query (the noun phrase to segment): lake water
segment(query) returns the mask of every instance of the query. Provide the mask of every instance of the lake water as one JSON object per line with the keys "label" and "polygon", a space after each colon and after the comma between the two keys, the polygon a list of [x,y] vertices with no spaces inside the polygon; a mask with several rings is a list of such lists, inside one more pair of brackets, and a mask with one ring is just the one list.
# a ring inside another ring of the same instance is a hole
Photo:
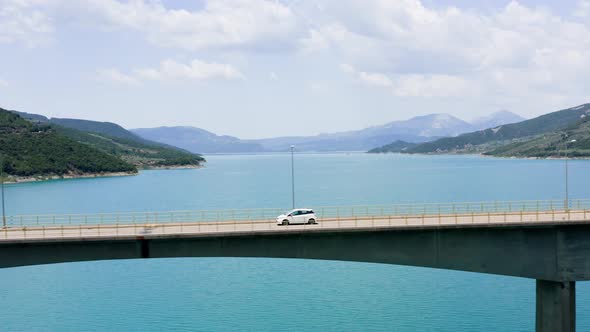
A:
{"label": "lake water", "polygon": [[[37,330],[41,331],[118,330],[147,331],[175,330],[222,331],[328,330],[339,331],[534,331],[535,284],[534,280],[434,269],[361,263],[283,259],[180,258],[170,259],[87,262],[0,269],[0,331]],[[297,205],[306,207],[342,205],[467,201],[560,199],[564,196],[564,162],[556,160],[495,159],[470,156],[434,156],[372,155],[354,154],[297,154],[295,164]],[[270,207],[287,209],[291,203],[291,180],[290,155],[210,156],[204,169],[143,171],[139,176],[54,181],[6,186],[7,214],[79,213],[251,208]],[[590,199],[590,161],[570,161],[570,197]],[[580,281],[577,286],[578,331],[590,329],[590,285]]]}

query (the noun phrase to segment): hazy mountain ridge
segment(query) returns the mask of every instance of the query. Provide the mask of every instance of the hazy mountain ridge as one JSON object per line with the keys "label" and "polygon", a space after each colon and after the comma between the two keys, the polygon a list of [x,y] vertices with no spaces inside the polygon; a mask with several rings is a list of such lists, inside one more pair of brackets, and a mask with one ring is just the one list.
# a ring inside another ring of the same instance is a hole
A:
{"label": "hazy mountain ridge", "polygon": [[454,135],[467,131],[472,128],[470,124],[451,115],[445,114],[432,114],[423,116],[418,116],[407,120],[390,122],[384,125],[374,126],[359,130],[304,137],[284,137],[254,140],[268,150],[273,151],[286,151],[291,144],[295,144],[300,151],[363,151],[395,141],[400,140],[410,142],[425,142],[440,137]]}
{"label": "hazy mountain ridge", "polygon": [[448,114],[429,114],[431,115],[418,116],[407,120],[390,122],[383,125],[374,126],[358,130],[332,133],[325,133],[313,136],[296,136],[259,139],[240,139],[233,136],[217,135],[201,128],[181,126],[131,129],[132,132],[143,138],[179,147],[196,153],[248,153],[288,151],[291,145],[296,145],[297,151],[316,151],[320,152],[341,151],[364,151],[399,140],[414,143],[421,143],[447,136],[454,136],[466,132],[474,130],[474,125]]}
{"label": "hazy mountain ridge", "polygon": [[[448,114],[434,114],[423,116],[418,116],[405,121],[396,121],[380,126],[368,128],[360,132],[373,134],[377,131],[376,140],[367,142],[368,147],[364,149],[374,153],[395,152],[405,151],[421,143],[433,141],[442,137],[454,137],[463,133],[476,130],[477,126],[481,125],[485,122],[490,123],[499,123],[504,124],[508,121],[516,119],[522,119],[522,117],[510,112],[504,111],[500,111],[481,119],[477,125],[472,124]],[[389,132],[393,134],[389,136],[384,135],[379,137],[378,133]]]}
{"label": "hazy mountain ridge", "polygon": [[196,153],[235,153],[242,152],[246,153],[255,152],[263,152],[264,148],[259,144],[243,140],[232,136],[222,135],[217,135],[201,128],[182,126],[177,126],[173,127],[140,128],[130,130],[134,133],[143,138],[171,145]]}
{"label": "hazy mountain ridge", "polygon": [[527,119],[515,113],[504,110],[500,110],[502,111],[495,112],[487,116],[481,117],[474,119],[471,123],[475,128],[475,130],[481,130],[489,128],[494,128],[502,125],[514,123],[521,122]]}

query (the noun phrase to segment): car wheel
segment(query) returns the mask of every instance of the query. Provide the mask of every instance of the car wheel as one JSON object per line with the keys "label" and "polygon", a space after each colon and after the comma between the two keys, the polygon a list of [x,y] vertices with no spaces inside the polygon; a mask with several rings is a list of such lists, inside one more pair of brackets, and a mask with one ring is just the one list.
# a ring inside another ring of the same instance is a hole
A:
{"label": "car wheel", "polygon": [[308,220],[308,224],[316,224],[316,220],[312,218]]}
{"label": "car wheel", "polygon": [[282,221],[282,225],[286,226],[289,225],[289,221],[286,219]]}

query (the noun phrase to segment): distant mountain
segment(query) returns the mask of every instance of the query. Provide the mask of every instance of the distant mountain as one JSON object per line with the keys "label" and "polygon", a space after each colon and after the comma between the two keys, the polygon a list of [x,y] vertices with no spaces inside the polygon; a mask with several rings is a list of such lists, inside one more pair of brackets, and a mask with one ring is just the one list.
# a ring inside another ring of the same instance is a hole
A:
{"label": "distant mountain", "polygon": [[435,141],[423,143],[408,149],[404,152],[411,153],[432,153],[467,152],[482,152],[489,151],[516,140],[521,141],[526,141],[536,136],[565,130],[590,115],[590,103],[554,112],[547,114],[528,120],[464,134],[454,137],[441,138]]}
{"label": "distant mountain", "polygon": [[458,118],[448,114],[429,114],[431,115],[417,116],[407,120],[391,122],[384,125],[371,127],[359,131],[351,132],[360,134],[363,136],[382,136],[395,134],[398,135],[406,135],[422,137],[433,137],[454,136],[472,130],[472,125]]}
{"label": "distant mountain", "polygon": [[182,126],[176,127],[167,127],[147,128],[131,129],[133,133],[145,139],[163,143],[181,148],[196,153],[240,153],[261,152],[265,150],[259,143],[244,141],[232,136],[220,136],[205,130],[199,128]]}
{"label": "distant mountain", "polygon": [[144,139],[115,123],[76,119],[48,118],[42,115],[11,111],[36,124],[43,124],[51,126],[55,131],[69,138],[117,157],[140,168],[191,166],[198,166],[206,160],[199,155],[174,147]]}
{"label": "distant mountain", "polygon": [[504,110],[502,110],[491,114],[487,116],[481,117],[474,120],[470,123],[475,127],[476,130],[480,130],[490,128],[494,128],[503,125],[520,122],[526,120],[526,119],[517,114]]}
{"label": "distant mountain", "polygon": [[410,142],[424,142],[445,136],[454,136],[472,130],[472,125],[462,120],[448,114],[432,114],[423,116],[418,116],[408,120],[391,122],[384,125],[370,127],[360,130],[305,137],[284,137],[254,140],[250,141],[262,145],[266,151],[287,151],[291,144],[296,144],[298,151],[364,151],[399,140]]}
{"label": "distant mountain", "polygon": [[411,143],[399,140],[392,143],[385,145],[381,147],[372,149],[367,152],[370,153],[388,153],[401,152],[406,150],[417,145],[417,143]]}
{"label": "distant mountain", "polygon": [[[431,114],[429,115],[419,116],[403,121],[396,121],[381,125],[358,130],[334,133],[328,133],[311,136],[299,136],[244,140],[231,136],[220,136],[200,128],[190,127],[167,127],[132,129],[133,133],[145,139],[179,147],[195,153],[244,153],[288,151],[291,145],[296,145],[297,151],[314,151],[321,152],[344,151],[365,151],[397,141],[401,141],[413,143],[423,143],[443,137],[454,136],[478,129],[474,125],[448,114]],[[494,121],[499,122],[513,120],[504,112],[500,112],[494,116],[490,116],[486,121]]]}

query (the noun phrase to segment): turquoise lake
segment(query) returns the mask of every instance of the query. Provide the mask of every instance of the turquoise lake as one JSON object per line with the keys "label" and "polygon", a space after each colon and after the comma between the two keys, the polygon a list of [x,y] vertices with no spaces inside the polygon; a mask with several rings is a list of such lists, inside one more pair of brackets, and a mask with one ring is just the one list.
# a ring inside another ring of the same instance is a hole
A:
{"label": "turquoise lake", "polygon": [[[275,331],[279,330],[336,331],[535,331],[535,281],[527,279],[423,268],[346,262],[276,259],[214,258],[166,259],[89,262],[0,269],[0,331],[155,331],[170,330],[193,331]],[[564,160],[497,159],[474,156],[427,156],[343,154],[299,154],[295,155],[296,205],[313,208],[317,206],[553,199],[564,199]],[[288,154],[253,155],[209,156],[207,166],[201,169],[143,171],[138,176],[50,181],[6,186],[7,215],[256,208],[288,208],[291,204],[291,160]],[[569,162],[571,198],[590,198],[590,161],[575,160]],[[590,283],[578,282],[577,287],[578,331],[590,331]]]}

